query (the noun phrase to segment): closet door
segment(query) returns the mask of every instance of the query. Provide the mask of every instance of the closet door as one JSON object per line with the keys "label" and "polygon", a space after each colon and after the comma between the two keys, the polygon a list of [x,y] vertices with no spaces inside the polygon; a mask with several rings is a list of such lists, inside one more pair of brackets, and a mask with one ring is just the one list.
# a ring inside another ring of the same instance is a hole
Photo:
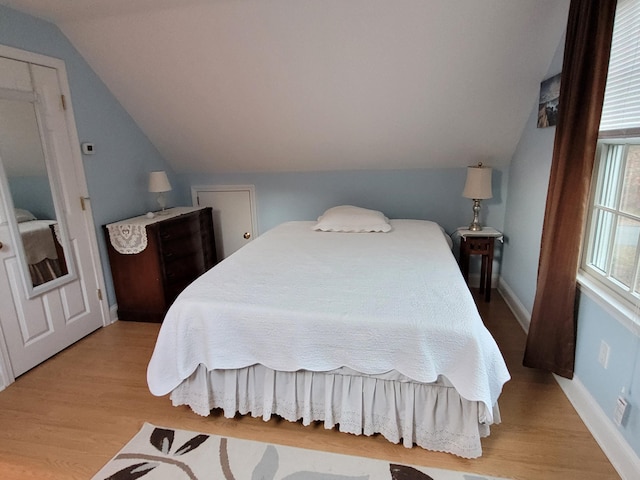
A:
{"label": "closet door", "polygon": [[255,197],[253,186],[204,186],[192,187],[193,204],[198,206],[205,207],[212,207],[212,213],[218,261],[227,257],[252,240],[256,232]]}
{"label": "closet door", "polygon": [[66,74],[60,72],[61,64],[55,68],[0,56],[0,244],[0,358],[1,388],[23,373],[105,324],[106,319],[99,286],[102,282],[95,260],[95,239],[90,232],[93,227],[90,211],[83,209],[81,188],[84,184],[84,177],[74,161],[80,154],[73,151],[68,113],[69,100],[62,97],[61,81],[66,81]]}

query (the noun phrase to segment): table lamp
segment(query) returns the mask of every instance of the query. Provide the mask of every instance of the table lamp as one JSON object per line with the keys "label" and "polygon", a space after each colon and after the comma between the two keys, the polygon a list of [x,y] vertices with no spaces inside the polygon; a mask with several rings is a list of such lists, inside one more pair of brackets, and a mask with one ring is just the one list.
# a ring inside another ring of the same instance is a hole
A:
{"label": "table lamp", "polygon": [[157,201],[160,207],[160,211],[156,213],[161,215],[166,213],[165,209],[166,205],[166,201],[164,193],[172,190],[171,186],[168,179],[165,171],[154,171],[150,173],[149,180],[149,184],[148,191],[153,193],[157,193]]}
{"label": "table lamp", "polygon": [[479,221],[479,214],[481,207],[480,200],[492,198],[491,178],[492,170],[490,167],[484,167],[481,162],[476,166],[471,166],[467,167],[467,177],[462,196],[473,200],[473,211],[474,213],[473,220],[468,229],[472,231],[481,231],[482,227]]}

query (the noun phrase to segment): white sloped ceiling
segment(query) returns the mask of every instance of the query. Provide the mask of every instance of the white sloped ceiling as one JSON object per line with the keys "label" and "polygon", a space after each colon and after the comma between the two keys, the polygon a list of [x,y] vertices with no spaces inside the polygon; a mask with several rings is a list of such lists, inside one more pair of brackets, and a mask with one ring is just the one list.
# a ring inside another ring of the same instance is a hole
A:
{"label": "white sloped ceiling", "polygon": [[4,4],[56,23],[177,172],[315,171],[319,170],[396,169],[469,165],[479,160],[498,167],[509,163],[565,28],[569,0],[65,0],[0,0]]}

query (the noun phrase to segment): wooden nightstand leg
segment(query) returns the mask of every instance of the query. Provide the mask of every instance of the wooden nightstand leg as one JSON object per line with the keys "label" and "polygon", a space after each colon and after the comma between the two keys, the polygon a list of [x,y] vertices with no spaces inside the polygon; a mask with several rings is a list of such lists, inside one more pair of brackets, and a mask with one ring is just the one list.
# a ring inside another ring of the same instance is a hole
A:
{"label": "wooden nightstand leg", "polygon": [[[485,300],[486,302],[490,302],[491,292],[491,264],[489,263],[486,270],[486,276],[484,280],[486,284],[485,291]],[[487,260],[488,262],[488,257]]]}
{"label": "wooden nightstand leg", "polygon": [[[460,265],[463,277],[466,283],[468,283],[469,271],[469,266],[470,256],[467,251],[465,243],[461,243],[460,254]],[[466,240],[462,238],[461,242],[466,242]]]}
{"label": "wooden nightstand leg", "polygon": [[486,275],[486,284],[485,301],[490,302],[491,295],[492,277],[492,268],[494,252],[494,239],[492,238],[490,242],[490,246],[488,254],[486,257],[487,262]]}
{"label": "wooden nightstand leg", "polygon": [[481,272],[480,276],[479,293],[482,294],[485,292],[486,282],[487,259],[487,255],[482,254],[484,255],[481,255]]}

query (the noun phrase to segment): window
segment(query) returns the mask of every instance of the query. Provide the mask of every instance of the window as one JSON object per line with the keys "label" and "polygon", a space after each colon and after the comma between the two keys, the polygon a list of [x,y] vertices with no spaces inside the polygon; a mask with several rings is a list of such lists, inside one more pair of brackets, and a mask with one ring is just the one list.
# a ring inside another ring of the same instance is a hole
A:
{"label": "window", "polygon": [[633,310],[640,302],[640,0],[619,0],[617,6],[606,89],[600,128],[600,138],[594,173],[590,211],[581,268],[594,279],[628,301]]}
{"label": "window", "polygon": [[636,141],[612,142],[601,142],[596,171],[596,186],[593,198],[586,253],[583,263],[583,268],[625,298],[635,304],[640,298],[640,139]]}

